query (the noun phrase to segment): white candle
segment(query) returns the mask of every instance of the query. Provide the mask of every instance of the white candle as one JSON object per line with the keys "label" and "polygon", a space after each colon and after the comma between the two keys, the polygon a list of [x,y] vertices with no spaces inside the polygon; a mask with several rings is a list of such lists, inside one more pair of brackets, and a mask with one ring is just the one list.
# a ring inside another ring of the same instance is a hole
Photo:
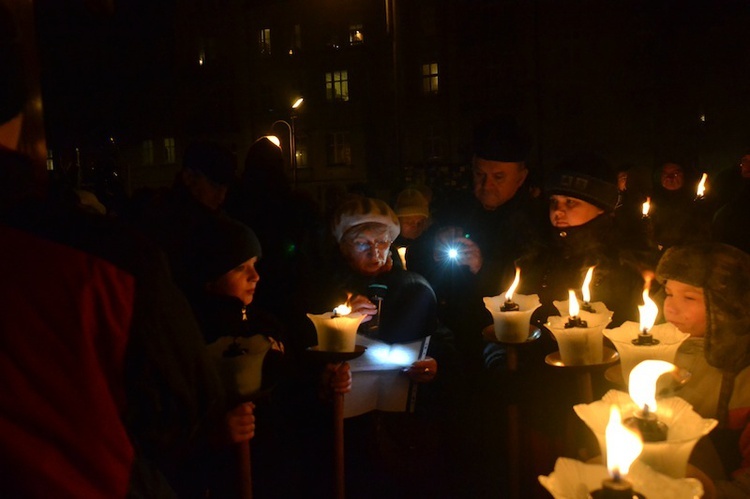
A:
{"label": "white candle", "polygon": [[336,307],[333,312],[329,312],[324,314],[307,314],[308,318],[312,321],[315,326],[318,340],[318,347],[320,351],[341,352],[353,352],[355,348],[357,328],[363,319],[365,315],[357,313],[351,314],[351,308],[344,304]]}

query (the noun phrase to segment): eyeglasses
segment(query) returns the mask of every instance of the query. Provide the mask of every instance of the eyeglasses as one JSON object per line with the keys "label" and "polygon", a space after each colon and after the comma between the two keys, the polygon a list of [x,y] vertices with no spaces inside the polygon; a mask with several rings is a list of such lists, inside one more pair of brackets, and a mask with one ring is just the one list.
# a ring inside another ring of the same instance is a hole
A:
{"label": "eyeglasses", "polygon": [[374,252],[376,249],[381,252],[384,252],[390,248],[392,242],[388,240],[380,240],[376,241],[353,241],[349,243],[356,252],[361,253]]}

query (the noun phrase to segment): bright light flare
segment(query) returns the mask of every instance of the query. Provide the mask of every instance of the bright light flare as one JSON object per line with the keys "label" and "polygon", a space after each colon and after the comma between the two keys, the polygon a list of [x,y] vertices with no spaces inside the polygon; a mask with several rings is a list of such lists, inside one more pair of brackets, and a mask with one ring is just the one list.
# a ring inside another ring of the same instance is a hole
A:
{"label": "bright light flare", "polygon": [[697,188],[697,197],[701,198],[704,196],[706,187],[705,186],[708,177],[707,173],[703,173],[700,181]]}
{"label": "bright light flare", "polygon": [[577,317],[580,311],[580,307],[574,290],[569,289],[569,313],[570,317]]}
{"label": "bright light flare", "polygon": [[611,477],[616,480],[628,473],[631,465],[641,453],[643,449],[643,444],[638,434],[622,425],[621,414],[617,405],[612,405],[610,411],[610,418],[605,430],[607,467]]}
{"label": "bright light flare", "polygon": [[655,413],[657,408],[657,403],[655,397],[657,380],[663,374],[674,371],[676,368],[675,364],[660,360],[645,360],[635,366],[631,371],[629,378],[629,394],[631,398],[639,408],[650,413]]}
{"label": "bright light flare", "polygon": [[334,308],[333,313],[334,316],[345,316],[350,314],[351,312],[351,308],[345,304],[341,304]]}
{"label": "bright light flare", "polygon": [[506,301],[511,301],[514,293],[519,284],[520,280],[520,268],[516,266],[515,272],[515,276],[514,280],[508,290],[506,291],[505,296]]}
{"label": "bright light flare", "polygon": [[644,217],[649,215],[650,208],[651,204],[651,198],[647,197],[646,201],[643,203],[642,208],[642,214]]}

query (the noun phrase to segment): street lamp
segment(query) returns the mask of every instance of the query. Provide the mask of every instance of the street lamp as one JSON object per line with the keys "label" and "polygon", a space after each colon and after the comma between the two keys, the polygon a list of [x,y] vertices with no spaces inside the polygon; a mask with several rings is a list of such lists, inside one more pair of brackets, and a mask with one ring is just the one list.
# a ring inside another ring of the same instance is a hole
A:
{"label": "street lamp", "polygon": [[[291,167],[293,175],[293,184],[296,188],[297,180],[296,144],[295,125],[295,119],[297,118],[296,111],[302,104],[305,98],[299,97],[294,102],[291,107],[292,111],[290,118],[291,123],[283,119],[277,120],[271,125],[271,132],[277,124],[283,124],[288,128],[289,137],[290,168]],[[280,147],[278,140],[273,142],[275,143]]]}

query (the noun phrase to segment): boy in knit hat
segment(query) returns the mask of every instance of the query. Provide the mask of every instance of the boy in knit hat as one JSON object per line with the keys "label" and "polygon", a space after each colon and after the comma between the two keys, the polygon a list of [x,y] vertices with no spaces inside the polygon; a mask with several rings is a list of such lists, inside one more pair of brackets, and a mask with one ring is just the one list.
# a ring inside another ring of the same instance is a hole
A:
{"label": "boy in knit hat", "polygon": [[[262,459],[254,459],[256,469],[254,486],[260,494],[292,493],[279,486],[289,486],[287,476],[280,477],[289,445],[282,445],[285,430],[280,427],[286,402],[285,397],[300,396],[299,391],[315,392],[315,387],[307,383],[296,384],[289,381],[292,373],[287,369],[282,369],[283,345],[280,340],[283,328],[276,319],[256,307],[250,307],[260,278],[256,266],[262,255],[261,246],[254,232],[242,223],[223,215],[214,217],[194,232],[191,248],[192,284],[186,292],[203,334],[210,356],[215,360],[223,377],[229,399],[243,409],[254,432],[256,411],[261,425],[260,436],[254,440],[253,453]],[[236,473],[226,474],[235,464],[233,456],[220,453],[209,458],[204,468],[214,475],[208,478],[212,494],[218,496],[236,495],[234,481],[223,479],[224,475],[232,478]],[[329,364],[318,379],[320,384],[339,393],[347,393],[351,388],[351,376],[348,363],[340,365]],[[260,393],[268,393],[268,389],[277,382],[285,386],[273,391],[270,401],[257,408],[248,399]]]}
{"label": "boy in knit hat", "polygon": [[665,318],[691,337],[682,344],[675,359],[675,364],[693,373],[690,380],[677,394],[688,401],[703,417],[716,417],[720,425],[710,436],[721,458],[724,471],[733,478],[732,482],[717,482],[717,486],[729,497],[747,497],[750,492],[750,375],[750,256],[734,247],[719,243],[698,243],[670,248],[661,259],[656,270],[656,278],[665,286],[666,296],[663,309]]}

